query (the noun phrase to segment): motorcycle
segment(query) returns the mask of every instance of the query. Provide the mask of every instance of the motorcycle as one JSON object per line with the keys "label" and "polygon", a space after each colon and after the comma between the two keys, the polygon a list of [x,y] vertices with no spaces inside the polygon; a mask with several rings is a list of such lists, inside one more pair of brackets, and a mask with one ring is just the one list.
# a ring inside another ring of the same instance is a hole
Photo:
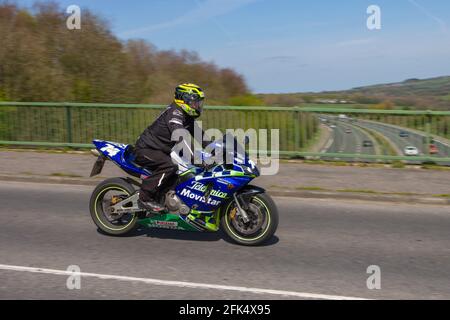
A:
{"label": "motorcycle", "polygon": [[[252,180],[260,175],[258,168],[243,149],[232,151],[232,164],[220,163],[198,166],[189,164],[173,151],[170,156],[178,168],[177,174],[172,182],[161,192],[160,203],[164,204],[165,210],[159,213],[146,212],[138,207],[140,181],[150,176],[151,172],[135,163],[134,146],[102,140],[94,140],[95,149],[91,150],[97,158],[91,173],[91,177],[100,174],[106,161],[110,160],[128,174],[128,177],[110,178],[100,183],[93,192],[90,199],[90,214],[96,226],[106,234],[116,236],[124,235],[131,232],[139,225],[147,227],[200,232],[216,232],[221,228],[228,237],[238,244],[250,246],[260,245],[272,238],[276,231],[279,219],[276,205],[263,188],[249,185]],[[201,151],[202,161],[207,161],[211,154]],[[227,142],[223,139],[222,146]]]}

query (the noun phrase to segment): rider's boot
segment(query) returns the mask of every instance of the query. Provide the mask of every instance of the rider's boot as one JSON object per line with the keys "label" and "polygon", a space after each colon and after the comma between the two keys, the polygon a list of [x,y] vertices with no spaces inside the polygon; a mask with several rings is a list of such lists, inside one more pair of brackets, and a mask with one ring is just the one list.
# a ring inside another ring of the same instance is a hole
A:
{"label": "rider's boot", "polygon": [[142,193],[141,193],[137,202],[140,209],[146,210],[151,212],[152,213],[161,213],[165,208],[157,201],[149,197],[141,196]]}
{"label": "rider's boot", "polygon": [[161,213],[164,209],[164,207],[162,206],[157,202],[153,200],[147,201],[145,202],[139,199],[138,202],[138,207],[141,209],[150,211],[153,213]]}

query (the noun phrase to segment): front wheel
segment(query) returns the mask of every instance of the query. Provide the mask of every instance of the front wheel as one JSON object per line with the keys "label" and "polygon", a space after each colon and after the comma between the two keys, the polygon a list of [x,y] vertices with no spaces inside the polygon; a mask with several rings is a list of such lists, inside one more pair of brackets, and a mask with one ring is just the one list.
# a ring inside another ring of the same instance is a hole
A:
{"label": "front wheel", "polygon": [[234,241],[241,245],[254,246],[262,244],[271,238],[274,234],[278,226],[278,211],[275,204],[269,195],[262,193],[264,194],[258,194],[247,199],[246,199],[248,208],[246,211],[249,218],[249,222],[244,222],[241,216],[237,214],[238,210],[235,201],[231,201],[226,204],[221,219],[221,226],[225,233]]}

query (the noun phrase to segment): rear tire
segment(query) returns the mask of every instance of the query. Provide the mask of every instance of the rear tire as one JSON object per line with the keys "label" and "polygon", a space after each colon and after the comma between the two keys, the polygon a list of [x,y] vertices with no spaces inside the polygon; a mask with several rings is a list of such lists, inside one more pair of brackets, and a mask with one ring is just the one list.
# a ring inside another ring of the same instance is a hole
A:
{"label": "rear tire", "polygon": [[90,199],[90,213],[93,220],[97,227],[108,235],[119,236],[124,235],[132,231],[136,226],[138,216],[136,213],[128,215],[129,220],[121,224],[122,220],[121,218],[116,222],[111,220],[105,210],[104,205],[108,203],[108,199],[105,199],[105,195],[110,191],[117,192],[119,197],[121,196],[125,198],[132,195],[135,191],[132,185],[121,178],[111,178],[100,183],[93,192]]}
{"label": "rear tire", "polygon": [[245,230],[239,228],[240,221],[236,221],[236,214],[233,218],[233,210],[236,210],[236,205],[234,200],[230,201],[222,208],[221,227],[230,239],[239,244],[247,246],[255,246],[260,245],[271,239],[276,231],[278,226],[279,217],[277,207],[269,195],[262,193],[251,197],[249,201],[251,208],[248,213],[255,218],[255,222],[256,226],[254,232]]}

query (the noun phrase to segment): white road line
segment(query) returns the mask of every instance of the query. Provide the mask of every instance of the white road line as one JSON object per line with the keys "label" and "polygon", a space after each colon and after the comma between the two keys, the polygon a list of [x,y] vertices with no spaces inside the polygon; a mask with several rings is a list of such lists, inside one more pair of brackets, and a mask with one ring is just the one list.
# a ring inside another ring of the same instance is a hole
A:
{"label": "white road line", "polygon": [[329,131],[330,135],[328,140],[325,146],[322,148],[321,153],[326,153],[330,147],[331,147],[334,142],[333,136],[332,138],[333,129],[328,127],[329,126],[325,126],[328,131]]}
{"label": "white road line", "polygon": [[334,142],[334,139],[332,138],[330,138],[325,146],[322,150],[321,153],[323,153],[327,152],[327,151],[331,146]]}
{"label": "white road line", "polygon": [[142,278],[123,276],[81,272],[79,273],[75,273],[70,271],[20,266],[8,265],[4,265],[0,264],[0,270],[16,271],[57,275],[73,276],[78,275],[84,277],[92,277],[107,280],[114,280],[136,282],[140,282],[153,285],[201,289],[211,289],[228,291],[251,292],[249,293],[275,295],[313,299],[336,300],[367,300],[363,298],[343,296],[330,295],[309,293],[290,291],[277,290],[245,287],[210,284],[179,281],[172,281],[147,278]]}

